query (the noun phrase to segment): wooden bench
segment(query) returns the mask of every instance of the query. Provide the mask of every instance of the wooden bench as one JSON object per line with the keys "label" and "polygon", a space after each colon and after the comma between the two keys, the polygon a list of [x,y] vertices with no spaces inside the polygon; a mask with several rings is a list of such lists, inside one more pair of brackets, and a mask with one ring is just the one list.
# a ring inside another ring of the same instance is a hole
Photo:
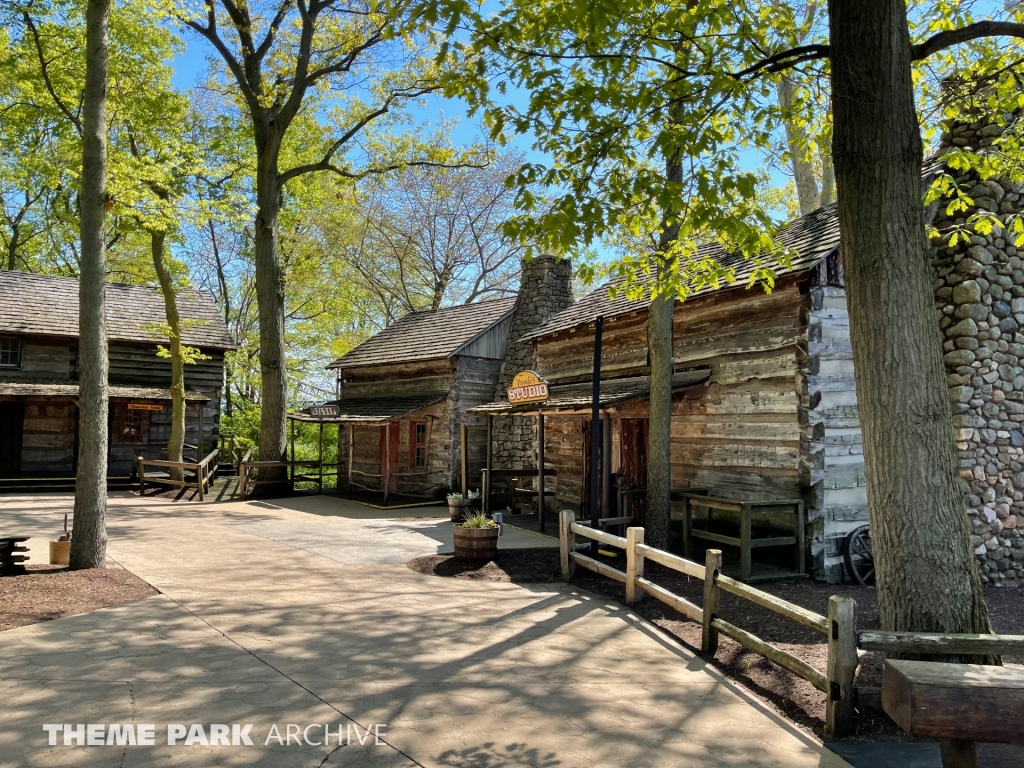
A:
{"label": "wooden bench", "polygon": [[27,555],[21,553],[28,552],[28,548],[19,545],[30,537],[22,536],[14,537],[0,537],[0,576],[26,574],[26,569],[23,562],[29,559]]}
{"label": "wooden bench", "polygon": [[1024,711],[1024,672],[1006,667],[899,660],[887,660],[883,669],[882,702],[884,711],[911,736],[935,739],[939,741],[944,768],[977,768],[976,742],[1024,743],[1024,728],[1021,723],[1021,715]]}

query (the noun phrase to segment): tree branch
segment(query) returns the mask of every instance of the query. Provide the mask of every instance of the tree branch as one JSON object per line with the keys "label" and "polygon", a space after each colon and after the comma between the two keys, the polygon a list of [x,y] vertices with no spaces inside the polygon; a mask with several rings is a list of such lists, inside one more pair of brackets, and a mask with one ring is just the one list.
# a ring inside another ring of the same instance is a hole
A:
{"label": "tree branch", "polygon": [[984,37],[997,37],[1002,36],[1020,38],[1024,39],[1024,24],[1011,22],[987,20],[974,23],[958,29],[942,31],[920,43],[912,46],[911,53],[912,61],[920,61],[943,49]]}
{"label": "tree branch", "polygon": [[807,61],[829,58],[830,54],[830,46],[823,44],[810,44],[796,47],[780,52],[761,60],[743,70],[732,74],[733,78],[740,79],[762,72],[773,73],[789,69]]}
{"label": "tree branch", "polygon": [[79,117],[70,110],[56,92],[49,75],[49,63],[45,57],[38,31],[28,11],[23,11],[23,19],[32,36],[40,67],[43,80],[46,88],[58,109],[72,122],[79,135],[84,131]]}

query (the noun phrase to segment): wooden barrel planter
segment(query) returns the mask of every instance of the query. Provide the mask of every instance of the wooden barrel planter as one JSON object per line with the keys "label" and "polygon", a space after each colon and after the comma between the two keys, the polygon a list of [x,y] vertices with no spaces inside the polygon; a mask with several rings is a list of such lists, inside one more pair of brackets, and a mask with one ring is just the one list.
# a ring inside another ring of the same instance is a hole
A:
{"label": "wooden barrel planter", "polygon": [[497,554],[499,528],[495,526],[491,528],[469,529],[463,528],[460,524],[453,527],[454,535],[454,553],[456,557],[464,559],[481,560],[492,559]]}
{"label": "wooden barrel planter", "polygon": [[480,500],[477,498],[470,499],[464,498],[460,499],[456,498],[448,498],[448,504],[451,521],[458,523],[462,521],[466,513],[470,513],[477,509]]}

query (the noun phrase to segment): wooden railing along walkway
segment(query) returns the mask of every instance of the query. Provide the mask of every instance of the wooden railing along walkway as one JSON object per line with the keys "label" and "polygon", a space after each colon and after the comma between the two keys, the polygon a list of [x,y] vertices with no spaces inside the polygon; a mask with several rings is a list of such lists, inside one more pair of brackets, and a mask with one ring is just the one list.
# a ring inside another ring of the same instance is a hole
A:
{"label": "wooden railing along walkway", "polygon": [[[888,654],[905,653],[928,655],[994,656],[1024,653],[1024,636],[857,630],[856,601],[848,597],[831,596],[826,617],[721,574],[722,552],[708,549],[705,565],[644,545],[644,528],[628,527],[624,538],[576,522],[573,511],[561,511],[559,520],[562,577],[569,581],[577,565],[625,584],[627,604],[639,601],[642,591],[702,625],[701,653],[712,655],[717,651],[719,632],[810,682],[826,695],[826,725],[831,737],[840,738],[851,733],[854,706],[881,709],[881,688],[854,686],[859,661],[858,650]],[[819,670],[799,658],[718,617],[722,592],[727,592],[824,634],[827,639],[827,669]],[[704,582],[703,607],[698,605],[643,578],[646,559]],[[576,551],[577,536],[622,549],[626,555],[626,572]]]}
{"label": "wooden railing along walkway", "polygon": [[[828,617],[820,615],[721,574],[722,553],[718,550],[708,550],[705,565],[644,545],[644,528],[629,527],[624,538],[596,530],[575,521],[574,513],[563,510],[560,514],[561,575],[568,581],[577,565],[626,584],[626,603],[639,601],[642,592],[665,603],[689,618],[702,624],[701,652],[712,655],[717,652],[719,632],[807,680],[827,695],[826,722],[830,734],[838,738],[850,732],[855,699],[854,682],[857,666],[856,603],[853,598],[830,597]],[[723,591],[752,602],[826,635],[828,646],[828,662],[826,671],[818,670],[797,657],[720,618],[718,612]],[[702,580],[704,584],[703,608],[655,584],[644,578],[644,560],[651,560],[671,569]],[[625,573],[575,550],[575,540],[577,535],[622,549],[627,553]]]}
{"label": "wooden railing along walkway", "polygon": [[[146,467],[162,468],[169,470],[181,470],[181,480],[168,477],[150,477],[149,484],[169,485],[177,487],[193,488],[197,489],[199,501],[203,501],[206,493],[215,477],[218,467],[219,450],[215,449],[200,461],[196,462],[174,462],[166,460],[146,459],[140,456],[137,463],[139,475],[140,496],[145,495],[146,477]],[[185,479],[190,475],[194,476],[194,480]]]}

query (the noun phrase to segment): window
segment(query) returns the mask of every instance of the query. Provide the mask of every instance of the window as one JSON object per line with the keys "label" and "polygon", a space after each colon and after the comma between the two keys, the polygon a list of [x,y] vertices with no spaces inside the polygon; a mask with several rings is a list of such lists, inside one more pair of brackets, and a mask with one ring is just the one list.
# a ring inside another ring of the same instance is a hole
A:
{"label": "window", "polygon": [[143,421],[144,411],[125,408],[122,410],[121,427],[120,433],[122,442],[138,442],[142,440],[143,434]]}
{"label": "window", "polygon": [[9,368],[16,368],[21,366],[21,358],[22,354],[21,339],[16,337],[0,337],[0,367]]}
{"label": "window", "polygon": [[424,422],[410,422],[410,447],[411,453],[410,462],[413,468],[426,468],[427,464],[427,424]]}

